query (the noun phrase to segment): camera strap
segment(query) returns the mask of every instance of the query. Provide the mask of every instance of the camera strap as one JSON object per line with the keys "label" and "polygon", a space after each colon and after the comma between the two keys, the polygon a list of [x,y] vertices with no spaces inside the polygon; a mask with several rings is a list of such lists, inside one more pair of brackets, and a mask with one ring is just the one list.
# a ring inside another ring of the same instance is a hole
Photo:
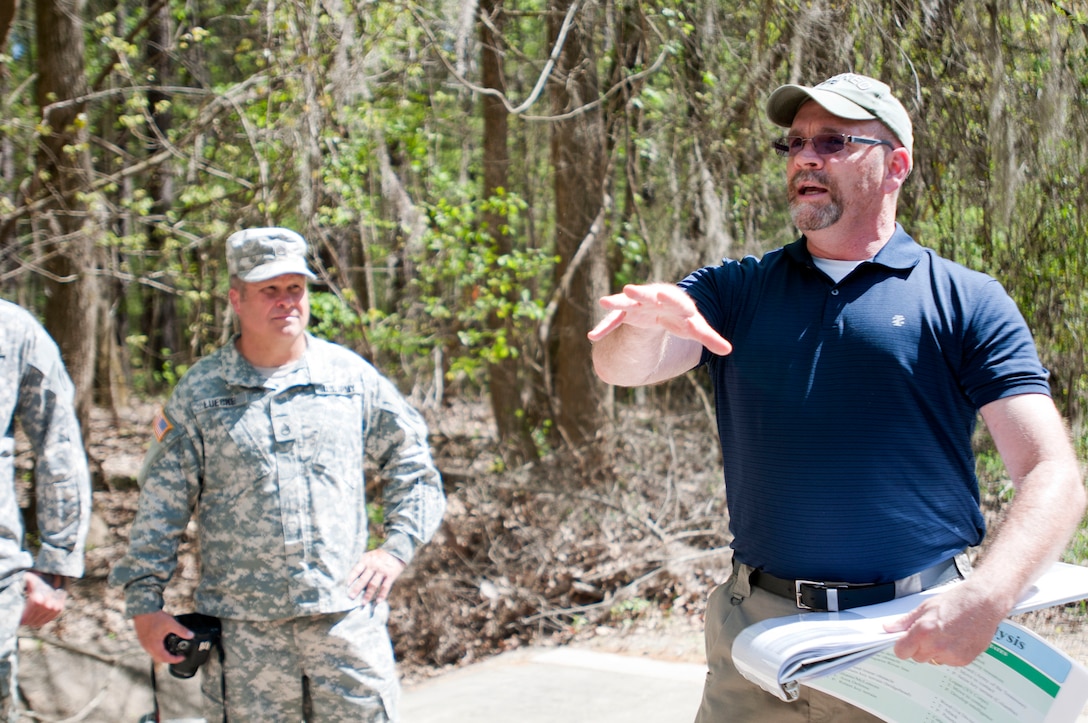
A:
{"label": "camera strap", "polygon": [[[227,691],[224,666],[225,654],[221,642],[217,640],[215,643],[215,647],[218,652],[222,703],[223,707],[223,723],[229,723],[226,703],[227,701]],[[157,723],[162,723],[160,709],[158,702],[158,692],[156,668],[156,664],[152,660],[150,670],[150,675],[153,703],[153,720]]]}

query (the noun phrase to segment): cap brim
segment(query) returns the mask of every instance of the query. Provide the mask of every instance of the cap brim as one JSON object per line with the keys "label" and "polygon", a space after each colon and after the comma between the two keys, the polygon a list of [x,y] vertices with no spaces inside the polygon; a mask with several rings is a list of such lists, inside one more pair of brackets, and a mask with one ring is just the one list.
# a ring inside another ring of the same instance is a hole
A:
{"label": "cap brim", "polygon": [[830,113],[841,118],[853,120],[876,120],[876,116],[859,105],[838,94],[818,89],[795,85],[784,85],[775,90],[767,101],[767,116],[776,125],[787,128],[791,126],[796,115],[802,104],[812,99]]}
{"label": "cap brim", "polygon": [[302,275],[312,280],[316,280],[316,276],[304,263],[297,260],[284,260],[260,265],[239,276],[242,281],[248,283],[254,283],[268,280],[282,275],[295,274]]}

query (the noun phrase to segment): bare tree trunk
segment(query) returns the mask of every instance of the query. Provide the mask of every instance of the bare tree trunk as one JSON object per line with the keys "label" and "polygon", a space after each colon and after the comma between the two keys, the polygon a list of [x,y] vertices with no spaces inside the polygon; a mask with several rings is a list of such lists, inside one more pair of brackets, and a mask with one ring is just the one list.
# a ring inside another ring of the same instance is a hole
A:
{"label": "bare tree trunk", "polygon": [[39,217],[37,233],[44,236],[48,296],[44,311],[45,323],[58,344],[76,388],[76,406],[83,428],[87,431],[93,392],[100,293],[97,273],[96,242],[101,232],[94,219],[93,209],[80,193],[88,188],[91,172],[86,125],[80,122],[86,106],[79,98],[86,96],[87,84],[84,75],[83,3],[79,0],[39,0],[35,5],[39,72],[36,101],[41,109],[43,123],[49,130],[42,135],[38,151],[35,194],[50,198]]}
{"label": "bare tree trunk", "polygon": [[[14,188],[13,180],[15,175],[15,145],[8,134],[0,134],[0,178],[5,188]],[[6,52],[8,37],[19,7],[18,0],[0,0],[0,53]],[[5,248],[11,244],[15,234],[14,224],[0,224],[0,249]],[[7,94],[7,86],[10,73],[6,66],[0,64],[0,93]],[[13,202],[13,194],[8,194],[7,199]]]}
{"label": "bare tree trunk", "polygon": [[[569,445],[577,449],[592,441],[604,420],[603,408],[605,387],[594,374],[586,334],[594,321],[598,298],[609,291],[605,248],[591,230],[604,205],[605,143],[603,121],[598,107],[583,109],[586,104],[598,98],[598,81],[592,46],[578,17],[565,38],[551,91],[552,109],[555,114],[578,112],[554,123],[551,140],[556,204],[556,248],[560,261],[556,268],[557,279],[561,278],[577,255],[582,261],[571,277],[569,292],[560,299],[549,345],[552,349],[553,399],[557,427]],[[549,46],[559,40],[560,24],[574,0],[552,0]],[[584,242],[594,244],[589,250],[580,248]]]}
{"label": "bare tree trunk", "polygon": [[19,4],[17,0],[0,0],[0,51],[6,47],[7,38],[9,34],[17,12]]}
{"label": "bare tree trunk", "polygon": [[[506,331],[508,343],[523,352],[519,358],[511,357],[489,364],[490,399],[503,458],[509,466],[517,466],[536,457],[536,449],[530,433],[529,416],[525,407],[523,388],[519,381],[519,368],[525,352],[514,336],[515,332],[511,318],[500,319],[493,311],[488,320],[489,329]],[[509,187],[508,113],[501,100],[489,94],[482,97],[483,133],[483,198],[490,198],[500,189]],[[481,0],[479,10],[482,18],[490,20],[479,24],[481,48],[481,74],[484,87],[504,91],[501,39],[503,0]],[[485,213],[483,219],[491,233],[499,255],[512,253],[513,245],[509,234],[503,231],[507,220],[496,213]]]}
{"label": "bare tree trunk", "polygon": [[[149,122],[149,138],[146,150],[148,156],[154,156],[165,148],[165,140],[173,124],[173,116],[170,110],[171,94],[162,89],[171,84],[172,74],[167,47],[170,41],[170,15],[168,6],[158,4],[157,0],[147,0],[148,17],[146,55],[148,67],[154,70],[155,80],[147,94],[150,117]],[[167,293],[153,292],[145,297],[141,322],[142,332],[147,337],[147,345],[144,351],[144,368],[148,371],[147,388],[149,392],[159,392],[161,375],[167,364],[183,350],[175,296]],[[167,239],[163,230],[167,213],[174,201],[173,168],[170,163],[155,164],[147,179],[147,192],[152,201],[150,219],[146,225],[147,249],[151,258],[157,259],[159,268],[165,270],[173,266],[165,258]],[[168,278],[164,282],[172,284]]]}

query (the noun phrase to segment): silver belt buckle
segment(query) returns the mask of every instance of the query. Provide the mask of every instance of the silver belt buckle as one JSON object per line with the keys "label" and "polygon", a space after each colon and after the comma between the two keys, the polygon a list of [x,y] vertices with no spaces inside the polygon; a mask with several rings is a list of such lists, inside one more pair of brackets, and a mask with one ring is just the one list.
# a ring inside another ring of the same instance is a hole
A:
{"label": "silver belt buckle", "polygon": [[804,610],[816,610],[816,609],[804,603],[802,599],[802,586],[807,585],[818,589],[822,589],[826,590],[828,586],[824,583],[819,581],[803,580],[795,580],[795,601],[798,608]]}

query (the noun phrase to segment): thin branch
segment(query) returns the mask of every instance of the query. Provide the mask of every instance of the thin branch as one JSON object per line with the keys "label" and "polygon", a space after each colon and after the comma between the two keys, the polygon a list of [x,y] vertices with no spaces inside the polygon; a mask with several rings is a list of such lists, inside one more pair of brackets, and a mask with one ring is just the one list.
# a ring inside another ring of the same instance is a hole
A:
{"label": "thin branch", "polygon": [[1055,0],[1050,0],[1050,4],[1054,9],[1058,11],[1073,23],[1079,26],[1086,39],[1088,39],[1088,23],[1082,22],[1075,22],[1079,15],[1075,14],[1073,10],[1067,8],[1063,5]]}
{"label": "thin branch", "polygon": [[[440,51],[436,50],[436,55],[452,76],[462,85],[477,94],[488,95],[499,99],[510,114],[520,116],[527,121],[561,121],[575,118],[599,107],[629,85],[655,73],[663,66],[670,53],[666,47],[650,67],[626,77],[611,88],[598,98],[566,113],[551,115],[522,115],[537,99],[554,66],[554,62],[558,55],[565,40],[573,13],[578,8],[576,3],[569,9],[555,46],[530,96],[522,104],[515,106],[500,90],[480,86],[467,79],[454,68]],[[426,23],[417,16],[421,27],[430,39],[432,47],[439,48],[440,44]],[[495,31],[491,21],[485,18],[483,22]]]}
{"label": "thin branch", "polygon": [[[59,276],[49,271],[36,263],[16,258],[16,260],[20,267],[28,269],[41,276],[55,283],[60,284],[70,283],[76,281],[79,277],[78,273],[66,276]],[[13,270],[2,277],[5,282],[8,278],[19,275],[20,272]]]}
{"label": "thin branch", "polygon": [[[645,583],[668,569],[668,564],[658,566],[627,584],[611,592],[603,599],[597,602],[568,608],[556,608],[520,618],[519,623],[527,624],[541,620],[552,619],[562,617],[570,617],[602,608],[609,608],[618,602],[631,596]],[[731,553],[730,547],[722,547],[703,551],[671,560],[670,564],[693,561],[719,555]]]}
{"label": "thin branch", "polygon": [[[268,80],[264,75],[255,75],[224,93],[215,95],[209,104],[202,109],[200,117],[192,124],[189,138],[195,136],[216,119],[220,113],[227,109],[242,113],[238,98],[251,91],[253,86]],[[126,166],[113,174],[96,179],[86,187],[73,190],[68,194],[94,192],[155,167],[174,157],[185,157],[172,148],[168,148],[145,159],[139,163]],[[0,228],[4,228],[23,217],[43,209],[55,198],[45,197],[34,201],[24,202],[11,212],[0,215]],[[237,177],[224,171],[215,168],[204,162],[200,162],[199,166],[204,172],[238,184],[247,189],[251,189],[255,186],[250,180]],[[179,148],[185,143],[178,143]]]}
{"label": "thin branch", "polygon": [[42,117],[48,115],[51,111],[63,109],[75,105],[82,104],[119,95],[124,96],[157,91],[178,95],[206,96],[215,98],[218,94],[213,91],[185,86],[157,86],[145,85],[141,86],[126,86],[90,92],[83,95],[54,102],[42,107]]}
{"label": "thin branch", "polygon": [[[169,0],[157,0],[155,4],[148,9],[140,20],[125,36],[124,41],[129,44],[133,44],[136,36],[139,33],[145,28],[168,1]],[[100,88],[112,72],[114,62],[107,62],[103,66],[98,76],[91,85],[92,88]],[[113,58],[119,58],[120,54],[115,50],[112,55]]]}
{"label": "thin branch", "polygon": [[546,116],[522,116],[525,121],[560,121],[572,119],[593,110],[602,105],[629,85],[655,73],[663,66],[670,53],[667,49],[661,52],[656,60],[650,67],[626,77],[621,81],[617,83],[597,99],[581,106],[566,113]]}
{"label": "thin branch", "polygon": [[580,244],[578,249],[565,270],[559,282],[553,292],[545,310],[538,335],[541,343],[546,345],[550,334],[550,329],[556,315],[560,301],[569,294],[570,289],[575,274],[593,249],[600,238],[605,217],[611,207],[611,196],[606,196],[599,213],[591,225],[589,231]]}
{"label": "thin branch", "polygon": [[[524,102],[517,106],[513,105],[502,92],[495,89],[476,85],[462,75],[452,66],[441,52],[435,52],[450,73],[465,87],[479,94],[492,96],[500,100],[511,115],[520,115],[533,105],[541,94],[561,52],[580,2],[576,0],[568,10],[552,51],[532,91]],[[413,13],[430,41],[433,47],[440,47],[439,42],[424,19],[419,17],[413,8]],[[494,30],[489,21],[485,21]]]}

